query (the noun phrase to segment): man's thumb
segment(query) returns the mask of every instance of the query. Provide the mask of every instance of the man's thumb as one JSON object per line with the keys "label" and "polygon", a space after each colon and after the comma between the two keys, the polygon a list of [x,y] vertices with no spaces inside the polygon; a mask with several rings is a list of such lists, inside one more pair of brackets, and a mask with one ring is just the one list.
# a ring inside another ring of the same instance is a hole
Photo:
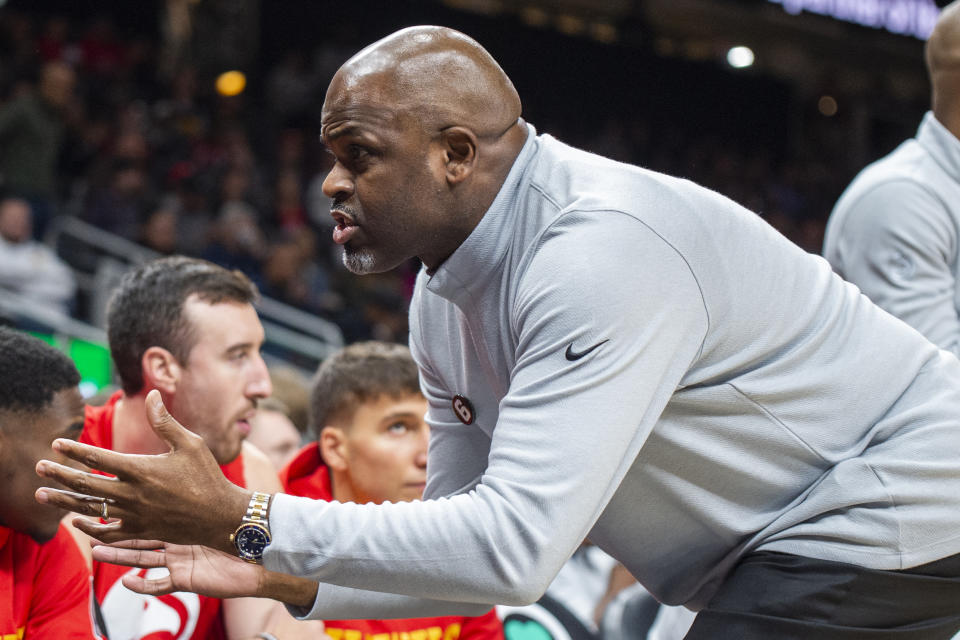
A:
{"label": "man's thumb", "polygon": [[148,420],[155,432],[175,450],[182,445],[186,431],[167,411],[158,390],[154,389],[148,393],[145,401]]}

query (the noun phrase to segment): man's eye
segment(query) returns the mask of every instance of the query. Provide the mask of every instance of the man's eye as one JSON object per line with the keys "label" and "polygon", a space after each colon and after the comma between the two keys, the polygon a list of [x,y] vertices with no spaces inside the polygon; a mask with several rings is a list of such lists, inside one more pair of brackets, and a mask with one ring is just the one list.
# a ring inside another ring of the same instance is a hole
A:
{"label": "man's eye", "polygon": [[407,426],[402,422],[392,423],[388,428],[388,432],[396,434],[401,434],[407,432]]}
{"label": "man's eye", "polygon": [[357,145],[349,145],[348,152],[351,160],[355,161],[367,159],[371,154],[369,150],[364,147]]}
{"label": "man's eye", "polygon": [[65,438],[63,439],[77,440],[81,434],[83,430],[83,423],[76,425],[72,425],[63,432],[60,437]]}

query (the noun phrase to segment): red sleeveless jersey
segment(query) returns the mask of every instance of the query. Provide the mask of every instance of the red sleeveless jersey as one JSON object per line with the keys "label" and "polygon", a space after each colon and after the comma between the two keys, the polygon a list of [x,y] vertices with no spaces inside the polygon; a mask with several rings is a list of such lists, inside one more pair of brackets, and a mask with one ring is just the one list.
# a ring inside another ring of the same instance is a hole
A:
{"label": "red sleeveless jersey", "polygon": [[[163,568],[147,569],[134,568],[94,562],[94,589],[110,637],[134,640],[222,640],[226,638],[221,612],[222,600],[185,592],[177,592],[162,596],[150,596],[138,594],[124,587],[121,582],[122,576],[128,574],[140,575],[149,579],[166,575],[167,571]],[[119,391],[102,407],[86,406],[84,429],[78,441],[107,449],[113,449],[113,422],[115,406],[123,394]],[[237,486],[245,487],[243,459],[241,454],[233,462],[221,466],[224,475]]]}
{"label": "red sleeveless jersey", "polygon": [[[487,614],[478,617],[458,616],[447,616],[424,618],[376,620],[325,620],[326,633],[333,640],[504,640],[503,625],[492,608]],[[287,494],[328,501],[333,500],[329,471],[323,463],[317,443],[312,443],[301,449],[293,460],[281,471],[280,479]]]}

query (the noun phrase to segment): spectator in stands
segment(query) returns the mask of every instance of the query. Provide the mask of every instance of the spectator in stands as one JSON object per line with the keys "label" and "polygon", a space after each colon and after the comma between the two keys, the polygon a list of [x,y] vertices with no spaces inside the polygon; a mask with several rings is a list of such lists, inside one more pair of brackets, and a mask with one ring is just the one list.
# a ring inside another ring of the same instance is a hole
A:
{"label": "spectator in stands", "polygon": [[176,181],[175,192],[171,198],[172,202],[171,207],[178,213],[178,240],[180,252],[194,256],[199,256],[207,247],[214,232],[214,215],[209,208],[209,199],[203,188],[201,179],[195,175],[188,175]]}
{"label": "spectator in stands", "polygon": [[213,240],[202,254],[203,258],[226,268],[240,270],[258,284],[262,283],[262,264],[268,247],[263,233],[257,222],[257,211],[250,205],[241,201],[233,201],[223,206],[216,222]]}
{"label": "spectator in stands", "polygon": [[268,296],[317,314],[326,314],[340,307],[340,298],[331,290],[332,284],[328,273],[315,259],[317,242],[316,235],[310,229],[304,229],[295,235],[282,238],[271,245],[263,266],[263,293]]}
{"label": "spectator in stands", "polygon": [[72,68],[63,62],[49,62],[42,67],[37,90],[26,94],[0,107],[0,174],[5,190],[29,200],[34,209],[36,238],[41,236],[47,223],[56,214],[56,195],[58,186],[57,163],[65,131],[64,114],[72,101],[76,78]]}
{"label": "spectator in stands", "polygon": [[149,214],[141,230],[140,243],[146,247],[165,255],[176,254],[178,237],[179,216],[172,203],[165,203]]}
{"label": "spectator in stands", "polygon": [[283,402],[271,396],[265,399],[258,405],[256,414],[250,421],[251,430],[246,440],[265,454],[278,472],[294,457],[301,446],[303,441],[303,434],[289,416],[289,410]]}
{"label": "spectator in stands", "polygon": [[149,188],[146,175],[139,162],[133,161],[119,156],[111,161],[105,186],[93,190],[82,216],[84,220],[103,229],[132,241],[138,240],[144,214],[144,201]]}
{"label": "spectator in stands", "polygon": [[277,228],[294,234],[304,229],[307,223],[306,209],[303,202],[301,181],[298,172],[288,169],[280,172],[277,178],[275,186],[274,213],[274,223]]}
{"label": "spectator in stands", "polygon": [[34,239],[32,233],[32,212],[30,203],[24,199],[8,197],[0,201],[0,286],[44,307],[62,313],[68,313],[73,305],[77,286],[73,272],[56,254],[51,248]]}
{"label": "spectator in stands", "polygon": [[[265,335],[252,304],[258,292],[245,276],[196,259],[174,256],[153,261],[127,274],[110,300],[108,312],[108,338],[122,387],[103,407],[88,407],[81,441],[129,453],[154,454],[167,449],[146,421],[144,401],[149,390],[158,389],[173,411],[189,423],[213,453],[226,477],[239,486],[280,488],[275,469],[265,455],[244,441],[260,400],[271,394],[270,379],[259,351]],[[280,604],[266,600],[242,599],[221,600],[179,592],[161,599],[132,593],[119,583],[129,569],[103,563],[94,563],[95,591],[111,634],[136,640],[164,632],[195,640],[217,637],[239,639],[291,625],[284,638],[319,632],[322,626],[295,623]],[[188,628],[194,629],[187,637],[178,635]]]}
{"label": "spectator in stands", "polygon": [[65,355],[39,340],[11,328],[0,327],[0,462],[3,470],[4,486],[0,496],[0,638],[51,638],[71,640],[99,638],[91,618],[91,594],[89,570],[75,541],[61,521],[63,510],[35,504],[33,494],[42,482],[33,469],[39,460],[49,455],[49,443],[56,438],[77,438],[83,426],[83,400],[78,389],[80,377],[74,365]]}
{"label": "spectator in stands", "polygon": [[[427,402],[419,389],[417,368],[406,346],[379,342],[361,342],[349,346],[322,362],[311,386],[311,418],[318,439],[303,448],[281,474],[286,493],[326,501],[365,503],[403,502],[421,499],[425,484],[429,429],[425,421]],[[480,617],[450,616],[427,618],[384,620],[325,620],[327,632],[335,640],[383,635],[438,638],[485,639],[502,639],[504,629],[493,610]]]}

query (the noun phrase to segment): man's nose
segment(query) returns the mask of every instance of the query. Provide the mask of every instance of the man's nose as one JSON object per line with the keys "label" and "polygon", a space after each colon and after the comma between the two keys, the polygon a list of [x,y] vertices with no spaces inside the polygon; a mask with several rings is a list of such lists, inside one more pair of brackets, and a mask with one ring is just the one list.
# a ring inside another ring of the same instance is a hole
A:
{"label": "man's nose", "polygon": [[262,398],[269,397],[272,393],[272,385],[267,365],[261,356],[257,353],[254,369],[251,373],[251,377],[248,383],[246,391],[249,397]]}
{"label": "man's nose", "polygon": [[420,432],[419,446],[415,458],[415,464],[420,468],[426,468],[428,456],[429,434],[429,429],[424,427]]}
{"label": "man's nose", "polygon": [[354,190],[354,186],[352,174],[344,168],[342,164],[337,162],[323,181],[322,188],[323,193],[328,197],[335,200],[342,200],[352,195]]}

